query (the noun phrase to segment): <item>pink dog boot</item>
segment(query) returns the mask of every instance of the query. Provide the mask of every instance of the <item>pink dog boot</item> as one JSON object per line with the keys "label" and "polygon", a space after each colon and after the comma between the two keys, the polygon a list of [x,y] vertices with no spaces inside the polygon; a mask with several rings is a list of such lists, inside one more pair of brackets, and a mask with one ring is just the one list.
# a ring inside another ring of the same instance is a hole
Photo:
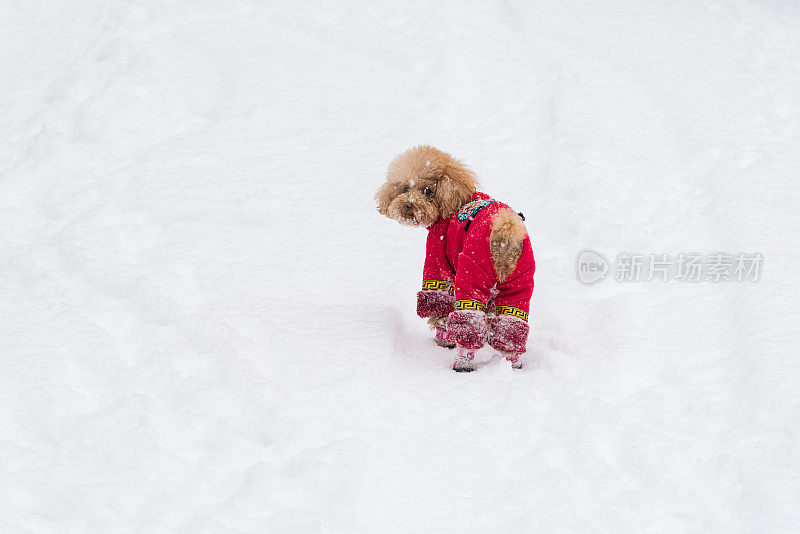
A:
{"label": "pink dog boot", "polygon": [[471,372],[475,370],[473,365],[474,351],[461,346],[459,346],[457,355],[452,367],[455,372]]}
{"label": "pink dog boot", "polygon": [[451,349],[455,348],[456,344],[446,340],[446,329],[441,327],[436,327],[435,341],[438,346],[446,348]]}
{"label": "pink dog boot", "polygon": [[521,369],[523,366],[523,362],[521,356],[521,354],[517,353],[500,353],[504,355],[506,360],[511,363],[512,369]]}

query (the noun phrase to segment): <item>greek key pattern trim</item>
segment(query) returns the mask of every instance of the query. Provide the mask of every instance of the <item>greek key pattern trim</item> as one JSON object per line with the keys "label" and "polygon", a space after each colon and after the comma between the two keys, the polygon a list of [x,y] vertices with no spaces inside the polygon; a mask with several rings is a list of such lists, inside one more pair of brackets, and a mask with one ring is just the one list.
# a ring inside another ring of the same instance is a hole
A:
{"label": "greek key pattern trim", "polygon": [[495,315],[510,315],[521,319],[527,322],[529,314],[523,310],[519,308],[510,306],[499,305],[495,307]]}
{"label": "greek key pattern trim", "polygon": [[454,308],[456,311],[461,310],[469,310],[480,311],[485,312],[486,308],[484,304],[480,302],[472,300],[456,300]]}
{"label": "greek key pattern trim", "polygon": [[441,290],[446,291],[450,294],[454,294],[454,286],[453,282],[446,281],[442,280],[423,280],[422,287],[423,290]]}

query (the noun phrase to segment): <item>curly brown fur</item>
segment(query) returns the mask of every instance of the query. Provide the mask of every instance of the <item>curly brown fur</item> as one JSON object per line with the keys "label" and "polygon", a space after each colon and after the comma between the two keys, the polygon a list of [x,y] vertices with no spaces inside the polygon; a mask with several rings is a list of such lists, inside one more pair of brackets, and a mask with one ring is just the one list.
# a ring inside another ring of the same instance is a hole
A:
{"label": "curly brown fur", "polygon": [[430,316],[427,320],[430,330],[433,330],[437,328],[445,328],[447,321],[447,315],[441,315],[439,316]]}
{"label": "curly brown fur", "polygon": [[522,254],[523,245],[527,232],[520,216],[509,209],[503,209],[496,214],[492,221],[492,231],[490,237],[490,252],[497,274],[498,282],[502,282],[505,278],[513,272]]}
{"label": "curly brown fur", "polygon": [[377,192],[375,196],[378,211],[385,216],[411,226],[429,226],[441,218],[449,218],[476,192],[478,186],[477,179],[471,170],[450,155],[431,146],[421,145],[412,148],[397,156],[389,165],[385,183]]}

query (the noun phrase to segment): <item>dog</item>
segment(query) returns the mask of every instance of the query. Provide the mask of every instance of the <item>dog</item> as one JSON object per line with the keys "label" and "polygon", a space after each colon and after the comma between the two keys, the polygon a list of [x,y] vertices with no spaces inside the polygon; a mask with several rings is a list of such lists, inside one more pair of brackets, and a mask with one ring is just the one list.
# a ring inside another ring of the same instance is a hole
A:
{"label": "dog", "polygon": [[422,287],[417,296],[417,315],[426,319],[436,332],[435,340],[438,345],[449,348],[458,347],[453,369],[458,372],[474,371],[474,352],[487,343],[508,360],[514,368],[522,368],[529,329],[528,318],[534,283],[535,263],[531,244],[522,214],[478,191],[479,184],[475,174],[462,162],[433,146],[421,145],[409,149],[395,157],[388,167],[386,180],[375,195],[378,213],[406,225],[426,228],[428,232]]}

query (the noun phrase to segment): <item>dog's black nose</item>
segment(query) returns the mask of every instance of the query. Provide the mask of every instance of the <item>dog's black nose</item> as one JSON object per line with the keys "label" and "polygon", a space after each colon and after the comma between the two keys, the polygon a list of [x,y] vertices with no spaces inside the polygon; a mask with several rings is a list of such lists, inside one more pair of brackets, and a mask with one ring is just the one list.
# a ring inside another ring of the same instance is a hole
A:
{"label": "dog's black nose", "polygon": [[403,206],[404,212],[407,213],[411,213],[413,206],[411,203],[405,203]]}

